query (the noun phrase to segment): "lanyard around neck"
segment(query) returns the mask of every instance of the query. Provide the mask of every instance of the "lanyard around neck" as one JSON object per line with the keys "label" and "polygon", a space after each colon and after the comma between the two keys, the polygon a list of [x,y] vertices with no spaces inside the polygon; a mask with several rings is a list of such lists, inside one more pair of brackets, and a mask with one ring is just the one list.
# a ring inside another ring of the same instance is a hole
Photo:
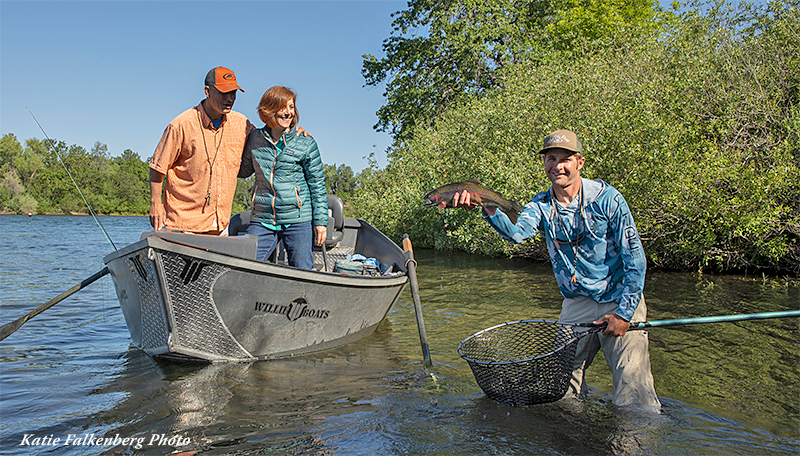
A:
{"label": "lanyard around neck", "polygon": [[220,138],[217,144],[215,134],[215,153],[213,159],[209,156],[205,135],[205,130],[200,115],[199,111],[197,111],[197,116],[201,129],[201,133],[203,140],[204,148],[208,164],[209,164],[209,181],[207,190],[206,205],[210,205],[211,197],[211,189],[213,178],[213,165],[216,160],[216,157],[223,139],[225,125],[223,122],[220,131]]}
{"label": "lanyard around neck", "polygon": [[559,210],[557,209],[556,205],[559,204],[556,198],[555,193],[551,186],[550,191],[551,203],[552,207],[551,211],[550,222],[553,232],[553,241],[558,249],[561,249],[556,233],[554,221],[557,218],[566,238],[568,243],[572,250],[574,255],[573,260],[573,273],[571,282],[577,282],[577,271],[578,245],[581,240],[581,227],[585,225],[585,214],[583,204],[583,186],[582,184],[579,195],[579,216],[577,225],[574,227],[575,241],[573,242],[567,229]]}

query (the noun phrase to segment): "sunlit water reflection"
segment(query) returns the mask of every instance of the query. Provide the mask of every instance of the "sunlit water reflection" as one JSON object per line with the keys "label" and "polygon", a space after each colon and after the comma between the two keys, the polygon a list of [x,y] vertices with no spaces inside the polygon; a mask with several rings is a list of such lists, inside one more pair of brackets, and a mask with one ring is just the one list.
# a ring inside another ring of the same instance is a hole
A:
{"label": "sunlit water reflection", "polygon": [[[502,322],[528,318],[556,319],[561,301],[549,266],[520,260],[498,260],[459,254],[417,250],[418,273],[433,368],[425,371],[409,290],[371,337],[336,350],[301,358],[244,364],[196,365],[157,361],[132,346],[109,278],[104,278],[32,320],[0,344],[0,447],[5,454],[165,454],[174,450],[197,451],[201,454],[352,454],[375,455],[416,454],[504,454],[565,455],[626,454],[661,455],[787,455],[800,453],[800,354],[797,319],[766,320],[651,329],[651,355],[657,390],[664,405],[661,415],[609,405],[610,375],[601,358],[588,370],[594,391],[588,400],[515,408],[491,402],[477,387],[467,364],[455,352],[459,342],[473,332]],[[113,250],[90,217],[3,217],[7,233],[0,241],[2,324],[9,322],[101,269],[103,256]],[[646,291],[651,320],[798,309],[800,302],[797,288],[757,278],[666,273],[649,273]],[[134,241],[148,228],[146,217],[102,217],[103,224],[119,247]],[[110,439],[110,445],[63,445],[70,434],[73,442],[86,435]],[[31,439],[61,438],[61,445],[22,446],[26,434]],[[140,449],[130,442],[114,444],[113,438],[144,439]],[[169,437],[186,439],[186,445],[169,444]]]}

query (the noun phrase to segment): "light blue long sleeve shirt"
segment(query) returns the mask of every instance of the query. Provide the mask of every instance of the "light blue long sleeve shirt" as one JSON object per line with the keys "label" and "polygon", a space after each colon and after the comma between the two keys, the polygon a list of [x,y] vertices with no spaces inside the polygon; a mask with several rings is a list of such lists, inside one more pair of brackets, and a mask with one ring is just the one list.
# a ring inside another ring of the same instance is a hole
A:
{"label": "light blue long sleeve shirt", "polygon": [[629,322],[642,298],[646,269],[646,259],[638,232],[626,201],[618,191],[603,181],[582,179],[582,193],[565,208],[553,200],[551,190],[537,194],[524,208],[514,225],[500,209],[487,221],[507,240],[517,244],[541,232],[545,239],[555,276],[562,295],[567,298],[581,296],[587,297],[601,303],[618,303],[616,314]]}

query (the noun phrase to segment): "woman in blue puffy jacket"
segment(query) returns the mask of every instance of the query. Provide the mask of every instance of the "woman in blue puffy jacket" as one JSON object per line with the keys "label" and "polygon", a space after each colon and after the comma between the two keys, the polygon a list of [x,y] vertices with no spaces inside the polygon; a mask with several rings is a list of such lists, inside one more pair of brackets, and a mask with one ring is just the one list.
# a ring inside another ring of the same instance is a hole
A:
{"label": "woman in blue puffy jacket", "polygon": [[280,241],[284,242],[289,265],[306,269],[313,269],[312,243],[320,246],[327,236],[328,211],[326,191],[322,162],[316,141],[311,136],[296,136],[296,127],[299,117],[295,103],[296,95],[292,90],[281,86],[276,86],[267,90],[262,97],[258,107],[258,113],[265,126],[250,133],[246,144],[238,176],[245,178],[255,173],[256,179],[253,191],[253,209],[247,233],[258,236],[257,260],[267,261]]}

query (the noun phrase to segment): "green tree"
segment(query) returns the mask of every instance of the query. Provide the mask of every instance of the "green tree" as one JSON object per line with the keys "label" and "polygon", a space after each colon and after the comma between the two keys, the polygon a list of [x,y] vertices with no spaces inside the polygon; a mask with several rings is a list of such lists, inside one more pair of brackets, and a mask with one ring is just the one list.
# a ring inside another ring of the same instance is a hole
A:
{"label": "green tree", "polygon": [[242,211],[249,210],[252,208],[251,200],[254,184],[255,186],[255,176],[252,176],[246,179],[239,178],[237,181],[237,185],[232,206],[232,216]]}
{"label": "green tree", "polygon": [[15,159],[23,153],[23,150],[21,145],[14,134],[9,133],[4,135],[0,140],[0,170],[3,170],[9,167],[13,167]]}
{"label": "green tree", "polygon": [[24,191],[24,187],[21,182],[19,175],[14,165],[15,159],[23,153],[22,146],[13,134],[5,134],[0,140],[0,212],[16,211],[11,201],[14,196]]}
{"label": "green tree", "polygon": [[20,207],[23,202],[22,198],[25,197],[24,188],[15,169],[8,166],[0,178],[0,209],[3,212],[11,212],[18,213],[28,208],[32,213],[36,208],[35,204],[30,203],[32,198],[25,198],[25,208]]}
{"label": "green tree", "polygon": [[[376,130],[390,132],[398,145],[410,137],[415,126],[427,128],[448,108],[472,97],[486,94],[490,90],[504,85],[504,69],[510,65],[537,56],[537,49],[569,46],[577,38],[592,40],[616,35],[622,29],[648,31],[655,28],[657,2],[644,0],[609,1],[605,0],[409,0],[408,9],[394,14],[392,35],[383,42],[384,58],[363,55],[362,73],[368,86],[385,85],[386,104],[379,109]],[[542,60],[541,64],[554,64]]]}
{"label": "green tree", "polygon": [[[413,138],[395,148],[384,170],[370,169],[364,176],[353,200],[357,212],[395,238],[408,231],[420,246],[544,258],[544,244],[533,240],[514,247],[502,241],[474,211],[436,210],[421,206],[420,197],[439,184],[476,177],[508,197],[524,202],[548,186],[537,152],[542,138],[554,129],[569,128],[579,133],[586,147],[585,177],[603,179],[624,193],[634,214],[651,265],[679,269],[714,269],[767,268],[800,273],[800,159],[800,64],[799,10],[789,2],[778,2],[759,8],[719,5],[686,10],[649,35],[622,30],[612,40],[607,37],[583,43],[584,52],[558,48],[535,50],[536,56],[505,69],[505,86],[465,101],[441,114],[432,128],[415,128]],[[536,62],[560,62],[545,66]]]}
{"label": "green tree", "polygon": [[446,108],[466,95],[479,93],[501,84],[496,71],[515,60],[518,54],[528,47],[536,27],[551,2],[536,2],[505,0],[409,0],[408,9],[394,14],[392,36],[383,41],[384,58],[379,59],[372,55],[364,55],[362,73],[370,87],[386,83],[386,104],[379,109],[376,130],[389,132],[397,140],[405,140],[414,125],[430,122]]}
{"label": "green tree", "polygon": [[149,212],[149,168],[147,163],[142,161],[138,155],[129,149],[125,149],[120,156],[114,158],[112,162],[116,166],[111,184],[115,191],[115,197],[118,202],[114,212],[129,214],[141,214]]}
{"label": "green tree", "polygon": [[0,210],[21,213],[34,212],[55,213],[88,212],[87,201],[94,212],[101,214],[147,214],[149,206],[148,164],[142,161],[138,155],[129,149],[124,150],[118,157],[109,158],[107,145],[97,141],[89,151],[77,145],[68,146],[63,141],[28,139],[23,147],[13,134],[5,134],[0,141]]}
{"label": "green tree", "polygon": [[553,47],[563,50],[585,50],[582,45],[602,39],[615,37],[622,33],[642,35],[650,35],[659,25],[658,16],[659,10],[658,3],[650,0],[557,0],[557,11],[552,21],[546,27]]}
{"label": "green tree", "polygon": [[327,193],[336,195],[345,201],[349,200],[352,193],[356,186],[356,178],[351,168],[344,164],[337,165],[335,164],[331,165],[323,164],[324,174]]}

